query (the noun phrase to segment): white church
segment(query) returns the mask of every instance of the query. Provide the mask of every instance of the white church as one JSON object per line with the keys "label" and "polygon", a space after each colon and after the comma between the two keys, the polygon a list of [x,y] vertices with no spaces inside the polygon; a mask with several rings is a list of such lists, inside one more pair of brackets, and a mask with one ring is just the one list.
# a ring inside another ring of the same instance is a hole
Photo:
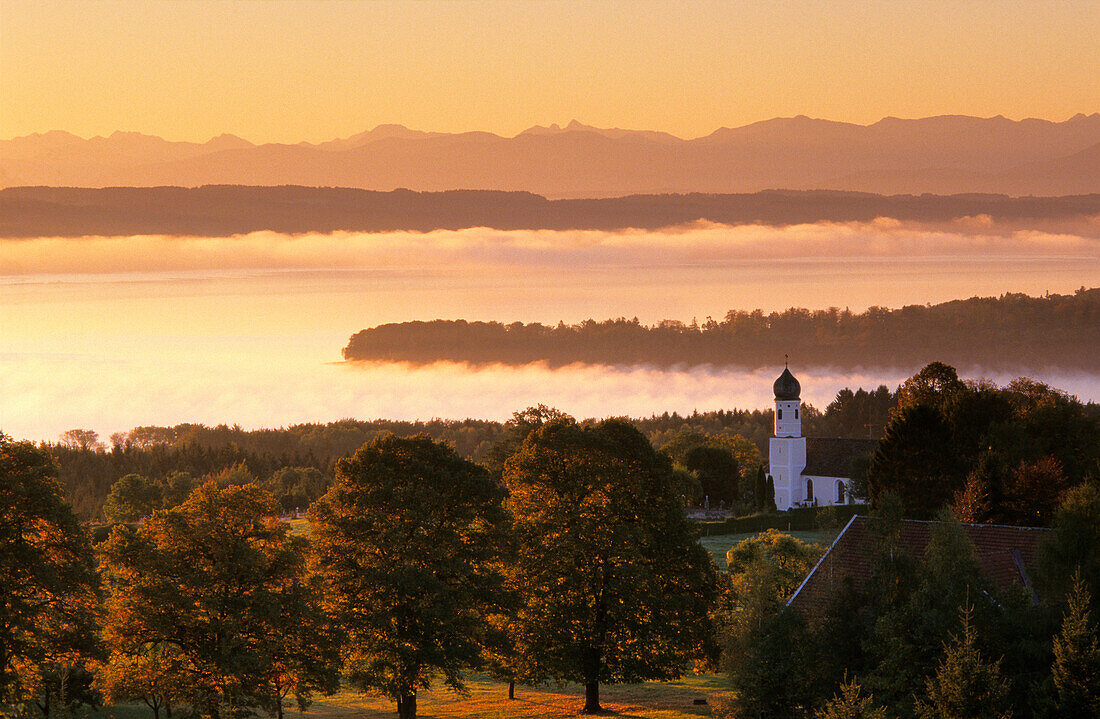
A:
{"label": "white church", "polygon": [[774,435],[769,442],[769,475],[773,482],[776,509],[782,511],[797,507],[850,504],[851,464],[855,456],[872,452],[877,444],[874,440],[835,438],[808,438],[801,435],[802,407],[800,397],[801,385],[786,366],[773,386],[775,401]]}

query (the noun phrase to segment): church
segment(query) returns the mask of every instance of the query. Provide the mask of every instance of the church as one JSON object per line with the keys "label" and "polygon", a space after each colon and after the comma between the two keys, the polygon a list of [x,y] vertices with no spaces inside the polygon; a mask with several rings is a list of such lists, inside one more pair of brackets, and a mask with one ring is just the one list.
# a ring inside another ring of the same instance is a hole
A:
{"label": "church", "polygon": [[806,438],[801,431],[802,409],[800,397],[801,385],[786,366],[773,385],[775,400],[774,436],[769,439],[769,475],[774,485],[774,499],[777,510],[782,511],[797,507],[853,504],[850,494],[852,459],[873,452],[877,442],[873,440],[838,438]]}

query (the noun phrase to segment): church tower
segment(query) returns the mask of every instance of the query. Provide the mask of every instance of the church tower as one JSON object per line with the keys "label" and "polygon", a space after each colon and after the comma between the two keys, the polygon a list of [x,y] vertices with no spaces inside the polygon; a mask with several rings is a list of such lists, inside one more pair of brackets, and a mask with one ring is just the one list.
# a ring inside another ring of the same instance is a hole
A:
{"label": "church tower", "polygon": [[781,511],[800,503],[813,500],[813,496],[808,496],[802,473],[806,466],[806,440],[801,434],[801,415],[800,384],[786,366],[773,385],[775,400],[775,418],[774,435],[769,442],[769,471],[774,484],[776,508]]}

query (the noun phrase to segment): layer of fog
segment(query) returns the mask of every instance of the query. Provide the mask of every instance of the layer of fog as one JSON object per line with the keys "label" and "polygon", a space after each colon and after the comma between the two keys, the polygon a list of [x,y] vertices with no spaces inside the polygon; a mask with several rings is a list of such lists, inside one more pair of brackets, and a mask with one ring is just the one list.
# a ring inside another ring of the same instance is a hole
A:
{"label": "layer of fog", "polygon": [[[754,371],[698,368],[684,371],[575,367],[554,371],[539,367],[340,365],[340,351],[354,331],[386,322],[441,318],[555,322],[637,316],[643,321],[721,317],[729,309],[847,306],[854,310],[1014,292],[1064,292],[1100,284],[1100,233],[1075,235],[1004,229],[976,219],[947,231],[888,222],[779,228],[695,226],[657,233],[461,231],[420,234],[282,236],[266,233],[226,239],[115,238],[0,240],[0,431],[19,437],[50,440],[66,429],[85,426],[106,434],[144,424],[223,423],[254,427],[355,418],[506,417],[513,411],[541,401],[582,417],[768,406],[776,367]],[[842,386],[894,386],[917,367],[842,372],[816,369],[813,356],[792,358],[810,402],[822,408]],[[1094,376],[1038,376],[1087,399],[1100,400],[1100,380]]]}
{"label": "layer of fog", "polygon": [[[681,371],[641,367],[622,369],[576,366],[552,371],[541,365],[472,368],[448,362],[416,367],[398,363],[369,363],[309,365],[289,359],[253,362],[247,352],[231,348],[205,359],[187,353],[152,365],[143,358],[108,361],[94,355],[0,355],[1,389],[0,430],[17,437],[53,440],[66,428],[87,427],[99,431],[102,437],[140,425],[172,425],[183,422],[222,423],[250,428],[332,421],[345,417],[407,419],[478,417],[503,421],[512,411],[539,403],[555,406],[578,417],[643,416],[667,411],[688,414],[696,410],[770,407],[775,368],[751,370],[699,367]],[[804,400],[823,409],[842,387],[894,387],[917,368],[845,371],[811,367],[798,369]],[[1100,383],[1096,377],[1081,375],[1045,375],[1040,378],[1083,398],[1100,399]],[[1012,379],[1012,374],[1000,374],[990,377],[1001,385]]]}
{"label": "layer of fog", "polygon": [[864,223],[823,223],[777,227],[758,225],[727,226],[700,223],[662,231],[498,231],[484,228],[424,233],[339,233],[290,236],[266,232],[227,238],[137,236],[0,240],[0,276],[234,270],[274,270],[392,268],[502,268],[666,265],[719,265],[754,260],[802,260],[820,258],[916,258],[1030,256],[1095,259],[1100,253],[1100,217],[1080,218],[1076,233],[1024,229],[978,216],[934,227],[885,219]]}

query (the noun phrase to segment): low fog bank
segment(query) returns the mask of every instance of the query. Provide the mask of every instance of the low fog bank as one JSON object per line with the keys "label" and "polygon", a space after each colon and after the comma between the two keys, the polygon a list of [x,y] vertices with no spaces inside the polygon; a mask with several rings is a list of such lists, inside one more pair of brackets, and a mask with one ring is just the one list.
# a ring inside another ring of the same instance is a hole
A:
{"label": "low fog bank", "polygon": [[0,276],[239,270],[282,270],[462,268],[479,271],[496,267],[515,273],[528,268],[555,268],[719,265],[762,260],[809,260],[835,258],[946,258],[1043,257],[1078,262],[1095,277],[1100,259],[1100,215],[1074,220],[1072,227],[1052,228],[1021,227],[976,216],[938,226],[887,219],[864,222],[800,224],[783,227],[756,224],[732,226],[698,223],[657,231],[504,231],[480,228],[428,232],[347,233],[288,235],[261,231],[231,238],[143,236],[0,240]]}
{"label": "low fog bank", "polygon": [[[0,373],[5,396],[0,407],[0,430],[17,438],[55,441],[60,433],[75,427],[95,429],[102,437],[140,425],[171,426],[186,422],[238,424],[245,429],[286,426],[297,423],[334,421],[342,418],[411,420],[437,418],[507,419],[513,411],[544,402],[578,417],[645,416],[675,411],[684,414],[720,409],[772,407],[772,383],[782,366],[745,370],[705,367],[676,370],[571,366],[550,371],[545,365],[472,367],[444,362],[421,366],[398,363],[348,363],[307,366],[295,361],[275,360],[240,374],[217,363],[186,358],[166,366],[151,366],[136,362],[117,362],[114,372],[97,374],[96,363],[78,355],[45,357],[0,355]],[[913,366],[886,370],[795,367],[805,401],[823,410],[843,387],[872,389],[883,384],[892,389],[920,368]],[[1088,401],[1100,401],[1100,379],[1089,373],[1051,373],[1032,376]],[[1018,375],[1011,372],[988,373],[978,368],[960,368],[960,376],[987,378],[1002,386]]]}

